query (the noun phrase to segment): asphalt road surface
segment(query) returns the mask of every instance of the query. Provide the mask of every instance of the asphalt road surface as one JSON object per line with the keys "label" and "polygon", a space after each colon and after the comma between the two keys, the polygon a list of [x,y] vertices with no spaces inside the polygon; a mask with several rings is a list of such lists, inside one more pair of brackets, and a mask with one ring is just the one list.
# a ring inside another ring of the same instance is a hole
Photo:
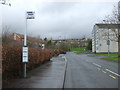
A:
{"label": "asphalt road surface", "polygon": [[118,79],[120,76],[118,73],[118,63],[110,61],[104,60],[98,58],[92,57],[90,57],[86,55],[78,55],[72,52],[68,52],[65,56],[67,61],[67,66],[66,70],[65,81],[64,88],[118,88]]}

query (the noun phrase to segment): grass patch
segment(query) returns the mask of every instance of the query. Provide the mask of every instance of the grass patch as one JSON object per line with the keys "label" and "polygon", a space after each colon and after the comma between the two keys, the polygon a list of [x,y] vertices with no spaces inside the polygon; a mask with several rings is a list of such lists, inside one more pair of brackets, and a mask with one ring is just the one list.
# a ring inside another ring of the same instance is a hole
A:
{"label": "grass patch", "polygon": [[94,54],[94,53],[86,50],[86,47],[81,47],[79,48],[70,48],[70,51],[75,51],[76,54]]}
{"label": "grass patch", "polygon": [[[97,56],[108,56],[107,52],[106,54],[94,54]],[[117,56],[119,54],[115,53],[112,53],[108,55],[112,56]]]}
{"label": "grass patch", "polygon": [[87,53],[83,53],[86,54],[95,54],[92,52],[85,52]]}
{"label": "grass patch", "polygon": [[95,54],[90,54],[92,55],[86,55],[88,56],[95,57]]}
{"label": "grass patch", "polygon": [[108,60],[116,62],[120,62],[120,58],[119,58],[116,56],[111,56],[107,57],[100,58],[103,59]]}
{"label": "grass patch", "polygon": [[75,51],[84,52],[86,48],[87,47],[81,47],[79,48],[70,48],[70,51]]}
{"label": "grass patch", "polygon": [[74,52],[77,54],[82,54],[84,52]]}
{"label": "grass patch", "polygon": [[[91,52],[86,53],[84,54],[92,54],[89,56],[108,56],[108,54],[95,54]],[[109,54],[109,56],[118,56],[118,54],[116,53],[113,53]]]}
{"label": "grass patch", "polygon": [[76,54],[80,54],[85,52],[86,48],[87,47],[81,47],[79,48],[71,48],[70,51],[75,51]]}
{"label": "grass patch", "polygon": [[95,54],[91,52],[87,52],[83,51],[85,52],[74,52],[77,54],[90,54],[94,55]]}

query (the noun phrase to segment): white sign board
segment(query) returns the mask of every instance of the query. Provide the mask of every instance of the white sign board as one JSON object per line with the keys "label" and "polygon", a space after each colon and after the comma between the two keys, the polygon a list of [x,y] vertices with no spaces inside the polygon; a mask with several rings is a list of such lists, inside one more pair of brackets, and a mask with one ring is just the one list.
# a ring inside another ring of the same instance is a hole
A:
{"label": "white sign board", "polygon": [[42,49],[45,49],[45,45],[43,43],[42,45]]}
{"label": "white sign board", "polygon": [[22,62],[28,62],[28,47],[23,47],[23,49],[22,56],[23,54],[22,58]]}
{"label": "white sign board", "polygon": [[36,13],[32,11],[28,11],[27,13],[26,11],[26,15],[27,19],[35,19],[34,14]]}

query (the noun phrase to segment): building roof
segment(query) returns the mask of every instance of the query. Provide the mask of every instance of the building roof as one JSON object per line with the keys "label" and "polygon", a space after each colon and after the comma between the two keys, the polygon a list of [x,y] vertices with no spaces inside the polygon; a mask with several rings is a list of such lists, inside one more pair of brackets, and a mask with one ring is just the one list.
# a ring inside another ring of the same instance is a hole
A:
{"label": "building roof", "polygon": [[99,24],[94,24],[96,25],[100,28],[116,28],[117,29],[118,28],[118,24],[110,24],[98,23]]}
{"label": "building roof", "polygon": [[[43,42],[42,39],[33,37],[27,36],[27,39],[31,41],[40,42],[42,43]],[[16,34],[17,37],[21,39],[24,39],[24,35],[23,34],[15,33],[13,33],[13,35]]]}

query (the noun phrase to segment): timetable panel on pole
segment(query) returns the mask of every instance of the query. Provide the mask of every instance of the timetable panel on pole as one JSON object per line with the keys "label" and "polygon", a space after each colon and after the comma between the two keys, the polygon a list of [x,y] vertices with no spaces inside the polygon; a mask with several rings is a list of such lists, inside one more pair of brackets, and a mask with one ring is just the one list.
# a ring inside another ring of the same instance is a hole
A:
{"label": "timetable panel on pole", "polygon": [[23,53],[22,51],[23,57],[22,56],[23,60],[22,58],[23,61],[21,62],[27,63],[28,61],[28,47],[27,46],[25,47],[24,45],[23,49]]}

